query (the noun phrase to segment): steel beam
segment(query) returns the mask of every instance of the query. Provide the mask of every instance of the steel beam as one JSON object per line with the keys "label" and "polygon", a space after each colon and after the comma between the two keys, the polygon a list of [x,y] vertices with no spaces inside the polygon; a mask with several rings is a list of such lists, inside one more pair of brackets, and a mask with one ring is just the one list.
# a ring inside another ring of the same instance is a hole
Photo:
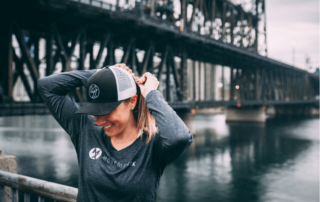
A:
{"label": "steel beam", "polygon": [[86,33],[83,33],[80,39],[79,46],[79,59],[78,61],[79,65],[78,69],[80,70],[84,70],[85,68],[86,51],[87,42],[86,41]]}
{"label": "steel beam", "polygon": [[23,59],[26,63],[29,71],[34,82],[35,84],[39,76],[38,75],[36,65],[34,62],[33,58],[32,58],[29,50],[25,41],[22,31],[16,22],[13,24],[14,32],[14,33],[19,44],[20,49],[22,53],[22,57]]}
{"label": "steel beam", "polygon": [[224,72],[224,67],[222,64],[221,68],[222,74],[222,99],[224,102],[225,98],[225,87]]}
{"label": "steel beam", "polygon": [[180,23],[180,31],[183,32],[186,27],[187,23],[187,0],[180,0],[181,5],[181,9],[180,14],[181,12]]}
{"label": "steel beam", "polygon": [[180,87],[183,94],[181,100],[186,100],[188,96],[189,91],[188,86],[188,53],[185,46],[183,46],[182,49],[182,53],[180,67],[180,81],[181,87]]}
{"label": "steel beam", "polygon": [[193,64],[192,70],[193,74],[192,72],[193,78],[193,101],[196,101],[196,73],[195,75],[196,71],[196,61],[193,59],[192,65]]}
{"label": "steel beam", "polygon": [[168,48],[166,48],[162,54],[161,62],[160,63],[158,72],[157,77],[158,80],[161,81],[161,77],[163,72],[164,66],[165,66],[167,62],[168,52]]}
{"label": "steel beam", "polygon": [[93,61],[94,65],[94,67],[96,70],[99,66],[102,56],[102,54],[104,50],[106,47],[106,46],[110,40],[110,33],[109,33],[105,35],[104,35],[101,44],[100,42],[100,46],[99,49],[98,54],[94,62]]}
{"label": "steel beam", "polygon": [[178,97],[179,100],[181,100],[180,84],[180,81],[178,76],[178,72],[176,67],[174,58],[175,56],[173,51],[171,47],[170,52],[170,61],[172,72],[174,79],[176,89],[176,93]]}
{"label": "steel beam", "polygon": [[171,90],[170,85],[170,74],[171,64],[170,59],[171,61],[171,55],[169,50],[168,49],[169,54],[168,52],[168,57],[166,63],[166,99],[167,101],[171,101],[170,90]]}
{"label": "steel beam", "polygon": [[216,0],[211,0],[211,22],[210,31],[210,35],[214,34],[213,33],[214,28],[214,24],[216,16]]}
{"label": "steel beam", "polygon": [[25,74],[24,75],[24,70],[23,63],[20,58],[16,55],[14,50],[12,51],[15,64],[16,70],[22,81],[25,89],[31,101],[34,102],[35,100],[34,95],[32,91],[27,78]]}
{"label": "steel beam", "polygon": [[201,77],[201,71],[202,67],[201,69],[202,63],[201,58],[198,62],[198,99],[200,102],[202,98],[201,97],[201,84],[203,83]]}
{"label": "steel beam", "polygon": [[193,9],[192,14],[190,20],[188,24],[189,29],[192,29],[192,25],[194,20],[194,18],[196,14],[196,9],[198,9],[199,4],[200,0],[195,0],[193,5]]}
{"label": "steel beam", "polygon": [[1,21],[2,30],[0,33],[0,55],[1,53],[0,61],[1,65],[0,72],[0,88],[2,85],[3,95],[0,95],[0,103],[4,101],[6,95],[7,96],[12,97],[13,82],[12,65],[13,56],[12,53],[12,23],[10,19],[4,18]]}
{"label": "steel beam", "polygon": [[212,98],[210,99],[215,100],[216,100],[215,94],[216,90],[215,91],[216,87],[216,82],[215,78],[216,78],[215,72],[215,68],[213,64],[211,62],[211,75],[210,73],[211,79],[211,88]]}
{"label": "steel beam", "polygon": [[234,88],[235,90],[234,77],[233,68],[231,65],[230,70],[231,68],[230,72],[231,70],[230,75],[230,101],[233,101],[234,99]]}
{"label": "steel beam", "polygon": [[[107,51],[107,55],[103,64],[103,66],[110,65],[111,65],[115,64],[115,48],[113,40],[109,40],[111,41],[108,44]],[[129,61],[123,62],[124,61],[120,62],[123,63],[127,64],[128,62]]]}
{"label": "steel beam", "polygon": [[138,71],[140,75],[141,75],[147,71],[147,69],[151,69],[147,67],[149,66],[147,65],[150,65],[150,60],[153,59],[153,55],[151,55],[153,51],[153,46],[151,42],[149,44],[148,50],[145,52],[143,60],[141,67],[142,68],[138,68]]}
{"label": "steel beam", "polygon": [[50,27],[46,34],[46,67],[46,76],[51,75],[54,69],[53,51],[54,37],[52,28],[50,25]]}

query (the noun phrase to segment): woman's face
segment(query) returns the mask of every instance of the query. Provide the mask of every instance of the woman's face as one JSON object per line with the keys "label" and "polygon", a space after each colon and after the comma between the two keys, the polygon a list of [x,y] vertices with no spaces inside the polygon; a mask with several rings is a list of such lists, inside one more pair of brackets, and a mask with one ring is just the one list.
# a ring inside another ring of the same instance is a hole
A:
{"label": "woman's face", "polygon": [[135,96],[132,96],[129,102],[124,101],[115,109],[110,113],[106,115],[100,116],[94,116],[97,125],[102,126],[103,126],[105,131],[108,136],[115,136],[124,134],[128,130],[134,125],[136,125],[135,120],[133,116],[132,110],[134,107],[136,103],[137,99],[137,95],[133,95]]}

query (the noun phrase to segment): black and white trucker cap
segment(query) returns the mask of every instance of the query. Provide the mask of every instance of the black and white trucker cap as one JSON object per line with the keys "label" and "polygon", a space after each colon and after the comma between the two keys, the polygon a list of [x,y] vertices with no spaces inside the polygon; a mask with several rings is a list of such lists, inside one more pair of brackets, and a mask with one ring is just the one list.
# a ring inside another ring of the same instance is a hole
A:
{"label": "black and white trucker cap", "polygon": [[128,71],[118,67],[110,66],[104,68],[92,75],[87,84],[86,91],[87,89],[87,103],[82,107],[78,110],[77,110],[75,114],[84,114],[100,116],[105,115],[109,113],[115,109],[122,101],[132,96],[137,93],[137,90],[135,82],[133,78]]}

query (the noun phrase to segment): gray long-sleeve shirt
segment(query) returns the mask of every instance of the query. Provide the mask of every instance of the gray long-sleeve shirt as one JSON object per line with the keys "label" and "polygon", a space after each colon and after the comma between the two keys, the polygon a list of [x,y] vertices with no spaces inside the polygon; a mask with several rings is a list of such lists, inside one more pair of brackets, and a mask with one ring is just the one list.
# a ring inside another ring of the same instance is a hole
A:
{"label": "gray long-sleeve shirt", "polygon": [[79,167],[78,202],[84,202],[125,201],[129,202],[144,201],[156,201],[156,190],[159,185],[160,178],[166,166],[181,155],[192,142],[193,138],[189,130],[171,107],[167,103],[159,91],[153,90],[146,95],[146,103],[151,113],[155,118],[159,131],[153,139],[146,145],[146,138],[138,138],[129,146],[119,151],[116,150],[112,145],[102,126],[95,125],[96,122],[92,116],[81,114],[73,115],[79,107],[67,94],[69,91],[81,86],[86,86],[89,79],[97,70],[89,70],[87,71],[74,71],[65,73],[55,74],[38,80],[38,89],[44,101],[47,105],[53,116],[70,136],[76,150]]}

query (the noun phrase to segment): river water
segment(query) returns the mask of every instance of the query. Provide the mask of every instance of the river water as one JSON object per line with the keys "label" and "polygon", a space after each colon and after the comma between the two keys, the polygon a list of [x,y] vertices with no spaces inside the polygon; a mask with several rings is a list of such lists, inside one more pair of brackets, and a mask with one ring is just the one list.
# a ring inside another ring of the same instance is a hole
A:
{"label": "river water", "polygon": [[[167,167],[161,179],[157,195],[157,202],[200,202],[204,201],[223,202],[319,202],[319,118],[291,119],[267,119],[267,123],[226,123],[224,115],[196,115],[193,122],[195,129],[194,141],[185,154]],[[76,154],[68,135],[64,132],[50,114],[43,116],[30,116],[0,117],[0,149],[5,154],[15,155],[17,157],[18,173],[24,175],[75,187],[77,187],[78,179],[78,168]]]}

